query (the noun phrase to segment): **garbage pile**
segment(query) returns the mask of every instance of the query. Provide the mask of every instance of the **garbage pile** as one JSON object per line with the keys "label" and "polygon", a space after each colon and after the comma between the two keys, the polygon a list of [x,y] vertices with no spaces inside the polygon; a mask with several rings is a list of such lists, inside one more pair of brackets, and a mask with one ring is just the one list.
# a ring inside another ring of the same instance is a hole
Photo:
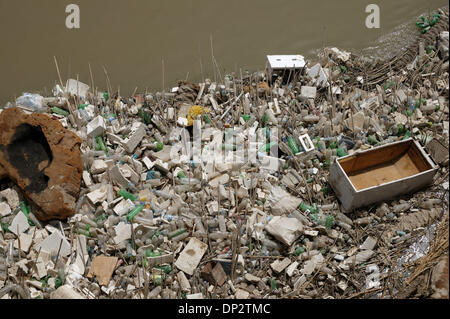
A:
{"label": "garbage pile", "polygon": [[[127,98],[109,88],[101,92],[73,78],[56,86],[51,97],[27,93],[0,111],[0,178],[5,178],[0,185],[0,298],[58,299],[63,298],[133,298],[180,298],[191,299],[214,298],[395,298],[404,281],[398,280],[407,270],[398,269],[400,257],[430,225],[438,223],[448,212],[449,81],[448,76],[448,25],[429,50],[417,52],[409,68],[386,73],[386,80],[376,84],[367,83],[358,57],[336,48],[325,48],[317,63],[310,63],[285,81],[282,75],[272,81],[265,72],[230,74],[219,80],[206,79],[200,84],[182,81],[169,92],[137,94]],[[409,138],[417,141],[430,154],[437,167],[432,184],[425,189],[343,213],[335,192],[328,180],[330,167],[340,158]],[[33,171],[29,176],[18,168],[23,161],[33,161]],[[28,124],[20,136],[20,124]]]}

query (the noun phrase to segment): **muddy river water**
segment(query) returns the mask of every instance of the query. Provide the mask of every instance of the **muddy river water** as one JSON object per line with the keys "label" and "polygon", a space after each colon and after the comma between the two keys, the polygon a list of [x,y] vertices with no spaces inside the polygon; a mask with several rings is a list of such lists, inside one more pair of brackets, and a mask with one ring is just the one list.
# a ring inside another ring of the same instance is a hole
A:
{"label": "muddy river water", "polygon": [[[163,84],[167,89],[181,79],[198,81],[205,77],[214,78],[211,55],[211,42],[214,56],[220,67],[222,75],[226,72],[263,69],[267,54],[300,54],[309,57],[324,46],[334,46],[358,52],[367,47],[376,47],[377,40],[388,34],[397,34],[397,40],[390,43],[388,49],[404,45],[402,41],[415,32],[414,23],[419,15],[447,5],[447,0],[322,0],[316,1],[302,0],[129,0],[0,0],[0,106],[27,91],[40,92],[49,94],[57,79],[53,56],[57,57],[63,80],[79,75],[80,82],[90,83],[89,62],[92,68],[95,86],[101,89],[106,87],[106,79],[102,66],[106,68],[114,88],[120,87],[121,95],[129,95],[138,87],[139,92],[162,90]],[[70,29],[66,28],[66,8],[70,3],[77,4],[80,10],[80,29]],[[378,4],[380,11],[380,28],[367,28],[365,22],[367,15],[365,9],[370,3]]]}

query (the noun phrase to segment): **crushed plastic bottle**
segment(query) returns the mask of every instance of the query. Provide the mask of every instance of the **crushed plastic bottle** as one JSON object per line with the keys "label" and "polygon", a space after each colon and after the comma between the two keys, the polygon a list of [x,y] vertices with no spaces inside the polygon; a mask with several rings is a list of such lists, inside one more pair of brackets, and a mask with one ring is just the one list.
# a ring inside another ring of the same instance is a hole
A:
{"label": "crushed plastic bottle", "polygon": [[312,206],[308,205],[303,202],[299,205],[299,209],[303,212],[309,211],[311,214],[315,214],[317,212],[317,208],[315,204]]}
{"label": "crushed plastic bottle", "polygon": [[129,199],[134,202],[135,200],[136,202],[137,197],[134,195],[128,192],[124,189],[122,189],[119,191],[119,195],[126,199]]}
{"label": "crushed plastic bottle", "polygon": [[53,113],[67,117],[71,113],[67,112],[67,111],[55,106],[56,107],[52,107],[51,109]]}
{"label": "crushed plastic bottle", "polygon": [[292,151],[294,155],[300,152],[299,151],[299,150],[297,145],[294,140],[290,135],[287,139],[289,146]]}
{"label": "crushed plastic bottle", "polygon": [[26,93],[23,94],[23,95],[16,99],[16,105],[21,106],[23,106],[29,108],[35,112],[38,113],[43,113],[47,111],[47,108],[44,102],[44,97],[38,94]]}
{"label": "crushed plastic bottle", "polygon": [[143,210],[145,206],[143,205],[138,205],[140,206],[136,206],[127,216],[128,221],[130,221]]}
{"label": "crushed plastic bottle", "polygon": [[330,214],[326,215],[322,213],[319,213],[315,214],[310,214],[310,216],[315,224],[318,225],[324,226],[328,229],[332,229],[331,228],[334,224],[334,217]]}

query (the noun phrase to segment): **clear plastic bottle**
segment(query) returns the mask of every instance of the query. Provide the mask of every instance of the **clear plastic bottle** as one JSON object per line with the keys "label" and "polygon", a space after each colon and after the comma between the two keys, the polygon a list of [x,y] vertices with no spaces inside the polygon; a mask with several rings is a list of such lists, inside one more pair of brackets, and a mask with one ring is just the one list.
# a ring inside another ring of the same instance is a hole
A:
{"label": "clear plastic bottle", "polygon": [[16,105],[19,106],[23,106],[28,108],[35,112],[39,113],[43,113],[47,111],[47,108],[44,102],[44,98],[41,95],[37,94],[28,93],[24,93],[23,95],[16,99]]}
{"label": "clear plastic bottle", "polygon": [[180,178],[179,180],[181,184],[185,185],[189,185],[200,184],[201,182],[201,181],[195,178],[189,178],[191,179],[184,177],[186,178]]}
{"label": "clear plastic bottle", "polygon": [[407,210],[411,208],[411,203],[400,203],[402,204],[395,205],[392,210],[395,213],[399,213]]}
{"label": "clear plastic bottle", "polygon": [[173,199],[173,195],[163,191],[157,190],[152,190],[152,192],[156,195],[160,197],[163,197],[165,199]]}
{"label": "clear plastic bottle", "polygon": [[88,123],[91,119],[87,112],[83,109],[79,109],[78,111],[84,119],[85,119]]}
{"label": "clear plastic bottle", "polygon": [[267,247],[267,249],[271,251],[274,250],[278,250],[280,249],[279,245],[275,242],[269,239],[265,238],[264,238],[262,239],[261,240],[262,244]]}
{"label": "clear plastic bottle", "polygon": [[306,225],[307,225],[311,224],[306,216],[302,215],[301,213],[296,210],[295,210],[290,214],[302,223]]}
{"label": "clear plastic bottle", "polygon": [[229,237],[229,234],[227,233],[218,232],[214,232],[209,234],[209,238],[213,240],[225,239]]}
{"label": "clear plastic bottle", "polygon": [[14,254],[13,241],[10,241],[7,257],[7,262],[8,266],[12,266],[14,262]]}

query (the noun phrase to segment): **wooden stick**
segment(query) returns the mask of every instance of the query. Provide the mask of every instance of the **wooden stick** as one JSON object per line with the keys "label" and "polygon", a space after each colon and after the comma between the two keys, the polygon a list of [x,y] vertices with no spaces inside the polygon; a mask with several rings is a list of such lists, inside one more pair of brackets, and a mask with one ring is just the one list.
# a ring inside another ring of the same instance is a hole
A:
{"label": "wooden stick", "polygon": [[60,253],[60,252],[62,245],[63,239],[61,238],[59,247],[56,258],[55,262],[54,269],[56,269]]}
{"label": "wooden stick", "polygon": [[[148,277],[146,268],[144,266],[144,269],[143,274],[145,283],[144,286],[144,299],[148,299],[149,289],[149,279]],[[144,256],[143,259],[144,261]]]}
{"label": "wooden stick", "polygon": [[106,70],[105,66],[102,66],[103,69],[106,76],[107,82],[107,87],[109,98],[109,102],[112,98],[111,93],[112,89],[110,81],[107,70]]}
{"label": "wooden stick", "polygon": [[19,261],[21,258],[21,243],[20,238],[19,225],[17,225],[17,231],[18,241],[19,251],[18,249]]}
{"label": "wooden stick", "polygon": [[69,98],[67,94],[66,88],[64,87],[61,76],[56,56],[54,56],[55,65],[57,70],[58,77],[59,77],[60,84],[62,89],[64,88],[64,95],[70,114],[73,116],[78,127],[81,127],[79,122],[78,121],[77,117],[74,116],[74,112],[70,103]]}
{"label": "wooden stick", "polygon": [[162,98],[164,102],[165,96],[165,68],[164,59],[162,59]]}
{"label": "wooden stick", "polygon": [[86,263],[84,254],[83,249],[83,247],[81,243],[80,238],[81,237],[77,236],[77,240],[81,250],[82,260],[85,271],[86,271]]}
{"label": "wooden stick", "polygon": [[233,235],[232,244],[232,260],[231,275],[231,279],[234,280],[235,278],[235,273],[237,261],[237,240],[239,228],[237,228]]}
{"label": "wooden stick", "polygon": [[89,69],[91,81],[92,91],[94,94],[94,80],[92,71],[90,63],[87,65],[89,65]]}
{"label": "wooden stick", "polygon": [[354,124],[353,113],[353,109],[351,105],[350,106],[350,111],[352,124],[353,138],[357,137],[356,136]]}
{"label": "wooden stick", "polygon": [[38,253],[35,259],[35,262],[33,263],[37,264],[38,258],[40,254],[41,250],[42,247],[39,247]]}
{"label": "wooden stick", "polygon": [[198,41],[198,51],[200,63],[200,67],[201,75],[202,83],[206,82],[205,81],[203,73],[203,68],[201,56],[200,51],[200,45]]}
{"label": "wooden stick", "polygon": [[77,89],[76,102],[75,109],[77,109],[79,104],[80,104],[79,89],[79,74],[77,74]]}

